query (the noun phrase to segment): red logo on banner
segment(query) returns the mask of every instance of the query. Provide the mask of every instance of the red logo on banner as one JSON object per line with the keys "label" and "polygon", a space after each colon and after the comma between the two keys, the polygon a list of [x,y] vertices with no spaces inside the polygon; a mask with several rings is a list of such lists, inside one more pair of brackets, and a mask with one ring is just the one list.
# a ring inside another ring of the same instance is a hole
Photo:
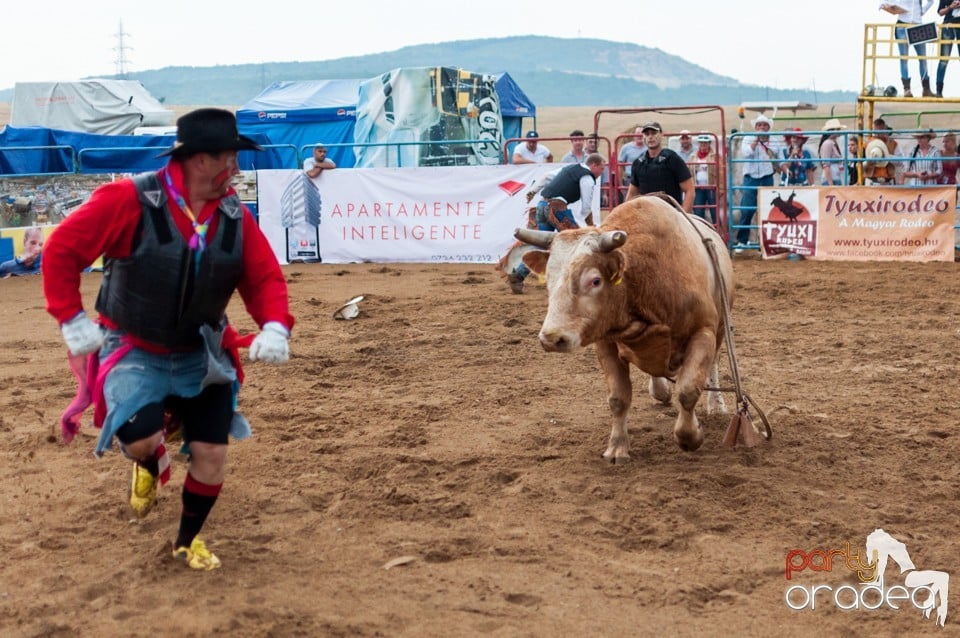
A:
{"label": "red logo on banner", "polygon": [[508,195],[512,196],[516,194],[524,188],[525,184],[512,180],[508,180],[503,182],[498,185],[500,189],[507,193]]}

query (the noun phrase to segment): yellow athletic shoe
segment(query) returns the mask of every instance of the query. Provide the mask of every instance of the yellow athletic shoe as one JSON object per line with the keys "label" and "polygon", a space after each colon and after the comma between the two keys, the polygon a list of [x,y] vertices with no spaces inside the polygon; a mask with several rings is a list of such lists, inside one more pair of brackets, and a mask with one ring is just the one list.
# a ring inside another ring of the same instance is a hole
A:
{"label": "yellow athletic shoe", "polygon": [[173,558],[182,562],[192,569],[209,571],[221,567],[221,561],[211,552],[206,548],[205,544],[199,537],[195,537],[191,543],[190,548],[183,546],[174,548],[172,552]]}
{"label": "yellow athletic shoe", "polygon": [[131,482],[129,500],[131,507],[139,518],[145,517],[153,508],[156,504],[157,500],[157,491],[158,477],[153,476],[149,471],[143,468],[135,462]]}

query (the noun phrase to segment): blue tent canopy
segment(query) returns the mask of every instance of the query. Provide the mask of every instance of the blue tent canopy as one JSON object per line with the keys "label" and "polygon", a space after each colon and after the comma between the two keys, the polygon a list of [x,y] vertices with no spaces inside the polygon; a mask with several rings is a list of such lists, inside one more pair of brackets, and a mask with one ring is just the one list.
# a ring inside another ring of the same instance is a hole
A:
{"label": "blue tent canopy", "polygon": [[[167,135],[112,135],[92,134],[39,127],[18,128],[7,125],[0,134],[0,175],[25,175],[59,173],[134,173],[155,170],[166,164],[167,157],[157,158],[157,154],[173,145],[174,137]],[[269,150],[261,152],[243,151],[238,154],[238,165],[243,170],[283,167],[282,161],[275,151]],[[263,134],[253,134],[252,138],[261,145],[270,143]]]}
{"label": "blue tent canopy", "polygon": [[500,99],[501,114],[504,122],[504,138],[506,139],[522,137],[522,118],[536,118],[536,107],[529,98],[520,88],[507,71],[494,74],[497,79],[495,84],[497,93]]}
{"label": "blue tent canopy", "polygon": [[[283,81],[273,83],[236,112],[240,132],[246,135],[263,134],[275,145],[290,146],[297,161],[287,167],[299,164],[298,154],[302,147],[320,142],[327,144],[352,144],[356,118],[356,108],[361,80],[347,79],[309,81]],[[329,147],[327,156],[341,167],[353,167],[353,151],[351,147]],[[288,158],[288,149],[283,149],[284,158]]]}

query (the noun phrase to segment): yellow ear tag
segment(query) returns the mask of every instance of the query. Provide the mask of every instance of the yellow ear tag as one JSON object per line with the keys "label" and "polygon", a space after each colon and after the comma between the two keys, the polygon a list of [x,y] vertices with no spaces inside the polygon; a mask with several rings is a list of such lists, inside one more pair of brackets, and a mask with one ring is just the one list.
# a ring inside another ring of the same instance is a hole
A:
{"label": "yellow ear tag", "polygon": [[622,281],[622,277],[620,272],[617,272],[611,279],[611,284],[615,286],[620,284]]}

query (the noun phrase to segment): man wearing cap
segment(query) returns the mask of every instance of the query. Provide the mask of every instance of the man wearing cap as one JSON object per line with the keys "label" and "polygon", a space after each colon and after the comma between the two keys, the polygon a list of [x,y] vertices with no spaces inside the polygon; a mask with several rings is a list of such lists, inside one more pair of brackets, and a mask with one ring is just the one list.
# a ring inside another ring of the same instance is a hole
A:
{"label": "man wearing cap", "polygon": [[314,146],[312,157],[305,159],[303,168],[307,176],[311,179],[318,178],[324,170],[337,168],[334,161],[327,158],[327,150],[324,144],[319,143]]}
{"label": "man wearing cap", "polygon": [[662,127],[658,122],[652,121],[641,126],[646,151],[633,162],[631,169],[631,179],[626,198],[627,202],[637,196],[658,192],[665,192],[681,204],[685,212],[692,213],[695,195],[693,178],[687,165],[675,151],[662,147]]}
{"label": "man wearing cap", "polygon": [[769,137],[772,121],[761,113],[752,122],[756,134],[745,134],[741,143],[741,159],[745,160],[743,172],[743,189],[741,197],[739,225],[736,234],[735,252],[742,251],[750,241],[751,225],[757,206],[758,188],[772,186],[775,169],[775,162],[779,162],[779,148]]}
{"label": "man wearing cap", "polygon": [[[237,347],[249,344],[249,359],[278,365],[288,360],[288,339],[295,320],[290,316],[286,280],[267,240],[232,188],[239,150],[263,150],[238,132],[234,114],[220,109],[198,109],[178,118],[176,145],[160,155],[171,157],[162,169],[104,185],[58,226],[46,244],[43,277],[48,312],[58,321],[71,357],[93,357],[89,370],[100,369],[90,381],[97,410],[94,421],[103,428],[94,453],[101,457],[118,439],[122,453],[134,461],[129,501],[137,517],[144,517],[157,503],[157,486],[170,476],[164,438],[179,425],[190,460],[182,491],[182,509],[177,537],[172,546],[173,557],[193,569],[212,570],[221,564],[197,535],[216,501],[225,477],[228,434],[238,438],[250,435],[249,424],[233,407],[243,375]],[[81,272],[102,254],[105,268],[96,304],[99,316],[96,322],[85,315],[80,288]],[[241,337],[228,323],[224,312],[235,290],[260,329],[255,338]]]}
{"label": "man wearing cap", "polygon": [[786,145],[780,152],[780,179],[781,185],[809,186],[813,184],[816,164],[809,150],[804,147],[809,137],[803,136],[801,128],[794,128],[791,133],[784,135]]}
{"label": "man wearing cap", "polygon": [[513,154],[513,164],[549,163],[553,163],[553,156],[549,148],[538,143],[539,134],[535,131],[531,130],[526,133],[524,144],[517,144]]}

